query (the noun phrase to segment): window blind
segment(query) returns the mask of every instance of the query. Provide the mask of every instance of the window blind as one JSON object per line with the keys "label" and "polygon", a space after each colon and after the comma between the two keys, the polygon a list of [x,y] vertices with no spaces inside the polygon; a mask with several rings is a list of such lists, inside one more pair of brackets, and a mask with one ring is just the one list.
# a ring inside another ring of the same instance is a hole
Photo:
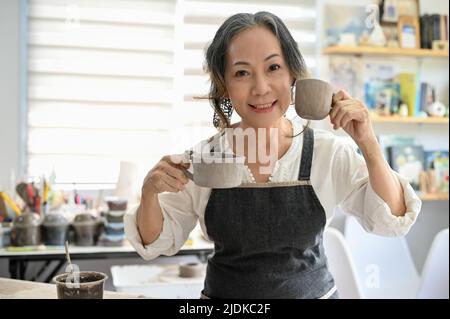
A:
{"label": "window blind", "polygon": [[141,178],[165,154],[180,152],[216,132],[212,125],[213,111],[207,100],[196,100],[194,96],[206,96],[209,87],[208,78],[203,70],[204,50],[219,26],[229,16],[238,12],[255,12],[265,10],[277,14],[287,25],[297,42],[311,72],[316,67],[316,9],[314,0],[298,1],[290,0],[281,2],[264,0],[243,2],[182,0],[30,0],[28,16],[29,23],[28,54],[28,174],[32,176],[55,173],[57,183],[64,183],[113,185],[117,180],[121,161],[130,161],[138,164]]}
{"label": "window blind", "polygon": [[28,175],[49,175],[54,171],[57,183],[99,184],[112,184],[117,181],[121,159],[148,165],[156,160],[158,156],[166,150],[170,134],[169,125],[173,104],[175,71],[174,66],[175,34],[175,1],[165,0],[144,1],[140,0],[29,0],[28,27]]}

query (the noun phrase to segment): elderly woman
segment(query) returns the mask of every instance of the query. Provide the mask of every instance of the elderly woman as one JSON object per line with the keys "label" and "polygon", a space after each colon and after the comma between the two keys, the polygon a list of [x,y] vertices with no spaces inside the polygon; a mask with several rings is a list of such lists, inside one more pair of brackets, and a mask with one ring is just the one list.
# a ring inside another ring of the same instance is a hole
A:
{"label": "elderly woman", "polygon": [[[284,116],[292,100],[292,88],[296,80],[306,76],[306,66],[295,41],[282,21],[276,16],[265,11],[254,14],[236,14],[226,20],[218,30],[206,53],[206,60],[211,82],[209,97],[215,111],[214,125],[220,129],[229,127],[254,130],[258,136],[276,128],[276,135],[252,146],[248,142],[243,154],[246,158],[241,186],[222,189],[201,188],[190,181],[182,170],[190,167],[189,163],[181,162],[168,155],[164,157],[149,172],[143,183],[141,203],[137,208],[129,211],[125,218],[126,235],[143,259],[152,259],[162,254],[173,255],[179,250],[198,221],[204,233],[215,244],[215,252],[208,260],[206,277],[202,294],[203,298],[339,298],[333,278],[328,269],[322,241],[323,232],[333,216],[333,207],[338,206],[347,213],[356,216],[366,230],[383,236],[400,236],[406,234],[414,222],[420,210],[421,203],[408,182],[390,169],[384,159],[372,127],[367,109],[364,104],[342,91],[334,94],[332,112],[328,115],[335,129],[342,128],[358,144],[363,156],[328,132],[303,126],[299,118],[289,120]],[[266,168],[260,158],[250,162],[248,156],[253,148],[269,150],[276,143],[276,161]],[[225,148],[218,151],[236,153],[236,148],[228,143],[221,143]],[[234,109],[240,117],[240,121],[232,125],[229,118]]]}

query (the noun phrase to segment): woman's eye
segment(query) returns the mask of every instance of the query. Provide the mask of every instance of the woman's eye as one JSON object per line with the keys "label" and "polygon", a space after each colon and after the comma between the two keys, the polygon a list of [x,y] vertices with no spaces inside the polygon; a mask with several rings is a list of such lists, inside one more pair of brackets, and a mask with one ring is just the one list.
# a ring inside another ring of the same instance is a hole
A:
{"label": "woman's eye", "polygon": [[248,74],[248,72],[244,70],[240,70],[236,72],[235,75],[236,77],[240,77],[244,76]]}
{"label": "woman's eye", "polygon": [[270,71],[275,71],[281,68],[280,65],[276,64],[273,64],[269,67]]}

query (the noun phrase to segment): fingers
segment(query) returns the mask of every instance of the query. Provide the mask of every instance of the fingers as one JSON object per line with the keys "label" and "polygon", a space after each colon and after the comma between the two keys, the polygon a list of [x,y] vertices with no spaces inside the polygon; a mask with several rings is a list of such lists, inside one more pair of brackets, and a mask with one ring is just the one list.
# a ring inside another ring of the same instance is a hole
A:
{"label": "fingers", "polygon": [[165,183],[166,183],[168,187],[172,189],[171,191],[175,191],[176,192],[184,190],[184,184],[177,179],[167,174],[162,174],[161,176],[161,180]]}
{"label": "fingers", "polygon": [[334,94],[333,93],[332,102],[333,104],[339,101],[351,99],[353,98],[346,92],[347,91],[341,90]]}
{"label": "fingers", "polygon": [[190,164],[189,158],[187,158],[187,156],[183,154],[174,154],[172,155],[168,155],[163,157],[162,160],[168,163],[176,166],[178,165],[182,166],[186,168],[189,168]]}
{"label": "fingers", "polygon": [[167,183],[164,179],[161,179],[156,182],[155,181],[155,186],[158,190],[160,192],[172,192],[176,193],[180,191],[179,189]]}
{"label": "fingers", "polygon": [[361,122],[365,120],[367,111],[363,105],[359,101],[355,100],[342,100],[344,101],[337,102],[330,113],[330,120],[334,127],[334,129],[345,128],[352,120],[361,121]]}
{"label": "fingers", "polygon": [[161,169],[170,176],[176,179],[184,185],[184,184],[188,183],[188,179],[184,173],[181,169],[176,167],[169,163],[163,161],[160,165],[161,165]]}
{"label": "fingers", "polygon": [[183,171],[183,169],[189,168],[190,164],[189,162],[182,162],[183,158],[183,155],[168,155],[163,157],[147,175],[144,180],[143,187],[143,192],[159,193],[167,191],[170,192],[178,192],[184,190],[185,186],[189,180]]}
{"label": "fingers", "polygon": [[333,119],[343,107],[346,107],[351,105],[355,103],[351,100],[346,100],[342,101],[336,102],[330,112],[330,118]]}

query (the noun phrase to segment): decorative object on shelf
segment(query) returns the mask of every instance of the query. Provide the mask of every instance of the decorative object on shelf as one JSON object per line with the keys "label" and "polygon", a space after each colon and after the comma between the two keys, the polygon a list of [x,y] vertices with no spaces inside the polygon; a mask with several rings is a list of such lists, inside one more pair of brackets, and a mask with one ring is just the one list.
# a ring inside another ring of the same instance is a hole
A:
{"label": "decorative object on shelf", "polygon": [[444,40],[433,40],[432,43],[432,50],[449,51],[449,45],[448,41]]}
{"label": "decorative object on shelf", "polygon": [[351,33],[355,35],[355,39],[359,39],[367,28],[365,22],[367,18],[366,7],[365,5],[347,5],[349,6],[326,4],[324,8],[324,16],[329,17],[333,17],[333,19],[324,19],[325,40],[324,42],[326,46],[335,45],[339,43],[342,34],[346,34]]}
{"label": "decorative object on shelf", "polygon": [[339,40],[338,44],[341,46],[357,46],[358,44],[356,39],[356,35],[353,33],[343,33],[339,35]]}
{"label": "decorative object on shelf", "polygon": [[419,0],[396,0],[396,3],[398,11],[398,16],[411,16],[418,17],[419,15]]}
{"label": "decorative object on shelf", "polygon": [[397,1],[395,0],[383,0],[382,3],[382,10],[381,21],[383,22],[387,22],[392,23],[392,22],[396,23],[398,20],[398,10]]}
{"label": "decorative object on shelf", "polygon": [[368,42],[369,45],[378,47],[382,47],[386,46],[387,42],[385,34],[382,28],[379,24],[375,24],[369,37]]}
{"label": "decorative object on shelf", "polygon": [[398,31],[399,43],[401,48],[409,48],[411,49],[420,48],[420,29],[419,25],[418,18],[413,16],[400,16],[398,20]]}
{"label": "decorative object on shelf", "polygon": [[386,47],[391,48],[399,48],[398,35],[397,25],[383,25],[382,27],[386,40]]}
{"label": "decorative object on shelf", "polygon": [[408,105],[404,103],[401,103],[399,109],[400,110],[398,112],[399,116],[404,117],[408,117]]}
{"label": "decorative object on shelf", "polygon": [[442,102],[436,101],[435,102],[429,105],[428,105],[426,110],[427,112],[430,116],[443,117],[445,116],[447,112],[447,108],[446,107]]}

